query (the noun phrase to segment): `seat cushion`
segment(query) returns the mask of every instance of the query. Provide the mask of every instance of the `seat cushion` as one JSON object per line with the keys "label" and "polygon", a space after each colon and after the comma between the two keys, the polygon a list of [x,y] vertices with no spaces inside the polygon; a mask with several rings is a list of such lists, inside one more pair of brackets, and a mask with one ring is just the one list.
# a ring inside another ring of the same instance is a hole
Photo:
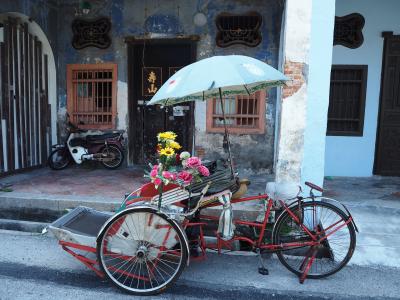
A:
{"label": "seat cushion", "polygon": [[106,134],[94,135],[90,135],[86,136],[86,138],[88,142],[101,141],[105,141],[103,140],[115,138],[119,136],[119,133],[104,133]]}

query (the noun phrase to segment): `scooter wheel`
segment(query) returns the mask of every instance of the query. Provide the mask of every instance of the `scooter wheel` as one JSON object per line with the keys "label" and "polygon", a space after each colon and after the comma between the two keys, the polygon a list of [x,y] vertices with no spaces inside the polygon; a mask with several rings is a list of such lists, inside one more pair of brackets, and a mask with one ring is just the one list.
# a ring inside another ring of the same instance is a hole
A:
{"label": "scooter wheel", "polygon": [[70,163],[71,162],[71,158],[69,154],[67,149],[63,148],[59,148],[54,150],[53,150],[49,156],[48,160],[48,164],[51,169],[56,170],[61,170],[66,168]]}
{"label": "scooter wheel", "polygon": [[115,169],[119,167],[122,163],[124,159],[124,155],[122,151],[119,147],[113,145],[110,145],[106,146],[101,149],[101,153],[105,156],[113,155],[114,157],[115,158],[109,161],[101,161],[101,162],[105,168],[111,169]]}

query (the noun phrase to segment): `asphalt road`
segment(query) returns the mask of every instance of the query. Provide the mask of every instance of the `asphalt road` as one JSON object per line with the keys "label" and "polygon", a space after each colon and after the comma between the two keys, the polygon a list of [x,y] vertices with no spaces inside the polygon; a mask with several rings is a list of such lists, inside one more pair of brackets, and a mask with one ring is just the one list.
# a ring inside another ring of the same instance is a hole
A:
{"label": "asphalt road", "polygon": [[[252,256],[238,256],[228,255],[218,256],[211,253],[206,261],[193,263],[188,267],[174,286],[156,299],[400,299],[400,269],[375,266],[364,266],[350,265],[339,273],[327,279],[321,280],[307,280],[304,285],[299,284],[296,277],[281,266],[275,258],[269,261],[270,276],[262,276],[257,273],[257,258]],[[112,286],[109,282],[101,280],[93,273],[71,257],[58,246],[56,240],[51,237],[8,231],[0,231],[0,299],[111,299],[131,299],[136,297],[127,295]]]}

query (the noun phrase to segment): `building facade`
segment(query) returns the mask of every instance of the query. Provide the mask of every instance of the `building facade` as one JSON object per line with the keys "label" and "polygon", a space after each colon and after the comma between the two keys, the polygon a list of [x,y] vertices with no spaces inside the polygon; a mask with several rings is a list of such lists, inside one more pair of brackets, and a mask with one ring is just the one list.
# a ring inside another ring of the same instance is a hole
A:
{"label": "building facade", "polygon": [[[393,150],[399,142],[397,123],[385,117],[398,107],[398,96],[393,96],[397,71],[388,71],[390,85],[385,88],[384,98],[393,99],[391,106],[381,107],[383,57],[395,57],[395,35],[388,33],[382,39],[382,31],[396,31],[395,8],[399,5],[393,0],[386,0],[381,3],[335,0],[203,1],[120,1],[4,0],[0,5],[1,77],[1,172],[5,174],[45,164],[49,146],[64,138],[67,111],[73,123],[94,130],[124,129],[127,137],[128,165],[146,163],[154,158],[156,133],[163,130],[175,130],[183,147],[202,157],[213,159],[225,156],[219,108],[214,100],[170,108],[145,106],[147,102],[169,76],[187,64],[214,55],[242,54],[257,58],[284,72],[291,79],[284,88],[276,88],[254,94],[225,99],[235,164],[242,171],[273,174],[275,186],[284,187],[310,180],[322,186],[324,175],[367,176],[374,174],[377,146],[383,157],[393,157],[380,162],[379,169],[394,165],[395,172],[400,169]],[[381,20],[376,11],[386,12],[387,18]],[[395,62],[390,61],[389,70],[397,70]]]}
{"label": "building facade", "polygon": [[[56,82],[49,82],[49,87],[56,92],[47,98],[51,106],[51,127],[53,143],[64,135],[65,116],[67,111],[74,123],[86,123],[82,127],[101,130],[118,129],[126,130],[128,139],[128,164],[142,164],[151,159],[155,144],[155,133],[166,129],[178,131],[182,143],[189,151],[196,151],[201,155],[215,158],[222,154],[222,139],[218,124],[213,128],[213,123],[207,124],[207,104],[194,104],[167,111],[161,108],[144,107],[146,103],[166,79],[178,69],[194,61],[214,55],[243,54],[257,58],[278,68],[279,46],[284,5],[283,1],[78,1],[2,1],[0,12],[4,21],[11,16],[21,27],[26,24],[32,35],[37,37],[52,55],[57,68],[48,78]],[[268,94],[254,95],[255,99],[242,99],[243,106],[239,112],[237,107],[231,107],[231,114],[248,116],[232,120],[236,123],[241,122],[232,138],[232,148],[239,168],[272,172],[274,150],[276,91],[272,90]],[[241,31],[254,30],[256,37],[238,36],[239,43],[232,40],[229,45],[217,36],[222,34],[224,26],[233,32],[232,27],[241,25]],[[103,45],[85,44],[85,34],[90,34],[90,29],[100,35],[102,30],[108,30],[106,35],[109,40]],[[18,168],[25,166],[21,153],[15,153],[14,158],[10,164]],[[154,74],[153,90],[146,92],[149,74]],[[249,160],[249,149],[256,154]],[[15,140],[12,145],[20,144],[24,144]],[[81,35],[77,34],[76,30],[82,30]],[[208,115],[215,113],[211,108]]]}

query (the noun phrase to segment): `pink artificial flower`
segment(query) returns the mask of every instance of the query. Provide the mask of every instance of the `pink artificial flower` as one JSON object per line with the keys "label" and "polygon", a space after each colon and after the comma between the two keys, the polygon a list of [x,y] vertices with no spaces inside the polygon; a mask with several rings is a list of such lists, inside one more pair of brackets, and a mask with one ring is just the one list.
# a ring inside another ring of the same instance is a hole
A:
{"label": "pink artificial flower", "polygon": [[197,157],[191,157],[187,159],[186,166],[190,168],[196,168],[200,166],[201,164],[201,160]]}
{"label": "pink artificial flower", "polygon": [[153,170],[157,170],[159,166],[160,165],[153,165],[152,171]]}
{"label": "pink artificial flower", "polygon": [[154,181],[154,184],[156,187],[160,185],[162,182],[160,178],[156,178]]}
{"label": "pink artificial flower", "polygon": [[163,177],[168,180],[176,180],[176,176],[175,174],[168,171],[163,171],[162,174]]}
{"label": "pink artificial flower", "polygon": [[211,174],[210,173],[207,167],[206,167],[202,165],[200,165],[197,169],[200,173],[203,176],[207,177]]}
{"label": "pink artificial flower", "polygon": [[178,178],[182,180],[186,183],[190,183],[191,182],[193,178],[192,174],[186,171],[182,171],[178,174]]}
{"label": "pink artificial flower", "polygon": [[150,177],[154,178],[155,177],[158,175],[158,171],[157,168],[153,168],[151,172],[150,173]]}

